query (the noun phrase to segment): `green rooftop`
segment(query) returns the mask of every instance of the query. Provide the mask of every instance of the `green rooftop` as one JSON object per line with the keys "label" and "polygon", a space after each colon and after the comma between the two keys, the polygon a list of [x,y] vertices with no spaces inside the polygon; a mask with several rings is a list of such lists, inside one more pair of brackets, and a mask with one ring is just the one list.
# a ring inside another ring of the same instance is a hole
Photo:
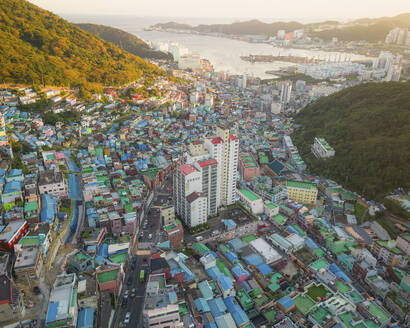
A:
{"label": "green rooftop", "polygon": [[97,280],[101,283],[103,283],[116,280],[118,275],[119,269],[114,269],[116,270],[104,271],[106,272],[97,273]]}
{"label": "green rooftop", "polygon": [[125,262],[127,258],[127,252],[121,252],[123,253],[119,253],[111,256],[108,258],[113,262],[121,264],[125,263]]}
{"label": "green rooftop", "polygon": [[210,252],[210,249],[202,243],[198,243],[194,245],[193,248],[196,252],[201,254],[205,253]]}
{"label": "green rooftop", "polygon": [[141,174],[146,176],[152,180],[154,180],[157,176],[162,170],[161,168],[153,168],[140,172],[143,173]]}
{"label": "green rooftop", "polygon": [[277,208],[278,206],[275,204],[271,202],[267,202],[266,204],[265,202],[265,206],[270,209],[272,210]]}
{"label": "green rooftop", "polygon": [[250,234],[250,235],[243,237],[242,240],[247,243],[250,243],[252,241],[257,239],[257,238],[254,234]]}
{"label": "green rooftop", "polygon": [[216,265],[221,272],[226,276],[234,280],[234,278],[230,271],[222,261],[218,258],[216,260]]}
{"label": "green rooftop", "polygon": [[253,202],[254,201],[258,200],[259,198],[260,200],[260,197],[256,195],[256,194],[249,190],[245,189],[238,189],[238,191],[242,194],[248,199]]}
{"label": "green rooftop", "polygon": [[346,312],[342,314],[338,315],[340,319],[347,328],[367,328],[364,322],[356,323],[358,324],[353,324],[354,322],[353,320],[356,316],[353,312],[349,311],[351,312]]}
{"label": "green rooftop", "polygon": [[271,323],[274,323],[276,319],[275,320],[276,316],[276,311],[272,309],[271,310],[264,312],[263,315],[266,319],[267,320]]}
{"label": "green rooftop", "polygon": [[316,140],[325,150],[330,151],[334,151],[334,150],[328,143],[325,139],[320,137],[317,137],[315,138]]}
{"label": "green rooftop", "polygon": [[311,315],[317,323],[322,326],[322,325],[328,321],[328,316],[332,317],[332,315],[331,313],[328,309],[324,307],[318,306],[315,310],[310,313],[310,317]]}
{"label": "green rooftop", "polygon": [[306,295],[299,294],[293,299],[296,305],[296,307],[302,314],[306,316],[309,312],[315,305],[315,302],[308,296],[304,296]]}
{"label": "green rooftop", "polygon": [[363,300],[363,297],[355,290],[353,290],[347,293],[347,295],[351,297],[354,303],[355,303],[359,302]]}
{"label": "green rooftop", "polygon": [[286,223],[287,219],[284,215],[280,214],[278,214],[272,217],[272,219],[278,223],[280,225],[282,225]]}
{"label": "green rooftop", "polygon": [[312,285],[307,289],[307,293],[306,293],[313,301],[317,301],[317,300],[322,298],[326,296],[329,292],[323,285]]}
{"label": "green rooftop", "polygon": [[29,212],[38,210],[38,205],[37,201],[33,201],[29,202],[26,202],[24,205],[24,212]]}
{"label": "green rooftop", "polygon": [[34,245],[40,245],[40,238],[37,236],[26,236],[22,238],[21,238],[18,244],[25,245],[23,246]]}
{"label": "green rooftop", "polygon": [[329,266],[329,264],[326,259],[319,259],[310,265],[311,268],[317,270],[315,271],[319,271],[321,269],[325,268]]}
{"label": "green rooftop", "polygon": [[297,181],[291,180],[287,180],[286,185],[287,187],[303,189],[309,189],[313,190],[318,188],[317,187],[315,184],[308,182]]}
{"label": "green rooftop", "polygon": [[388,248],[388,241],[381,240],[377,240],[376,242],[383,247],[389,250],[395,254],[398,255],[402,255],[405,253],[402,250],[397,247]]}
{"label": "green rooftop", "polygon": [[336,284],[335,283],[335,288],[341,293],[343,294],[351,290],[351,287],[349,286],[341,280],[338,280]]}
{"label": "green rooftop", "polygon": [[377,318],[381,323],[383,323],[389,319],[389,317],[382,308],[381,308],[373,302],[372,301],[368,307],[367,306],[367,311]]}

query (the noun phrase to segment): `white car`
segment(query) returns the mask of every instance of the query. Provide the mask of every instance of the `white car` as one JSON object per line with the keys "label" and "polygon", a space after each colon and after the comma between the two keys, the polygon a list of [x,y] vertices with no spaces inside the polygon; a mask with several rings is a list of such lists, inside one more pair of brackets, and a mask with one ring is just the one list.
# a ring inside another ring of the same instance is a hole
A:
{"label": "white car", "polygon": [[152,234],[149,234],[148,237],[150,239],[152,239]]}
{"label": "white car", "polygon": [[131,313],[129,312],[127,312],[125,316],[124,323],[128,324],[130,321]]}

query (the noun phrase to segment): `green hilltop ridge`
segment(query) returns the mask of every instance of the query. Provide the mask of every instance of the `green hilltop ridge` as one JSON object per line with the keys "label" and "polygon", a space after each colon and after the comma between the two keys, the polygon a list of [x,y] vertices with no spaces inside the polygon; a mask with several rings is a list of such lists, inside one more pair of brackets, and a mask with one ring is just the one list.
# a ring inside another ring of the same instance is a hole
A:
{"label": "green hilltop ridge", "polygon": [[[310,171],[333,179],[348,188],[364,195],[369,199],[381,200],[388,193],[399,187],[410,188],[410,82],[384,82],[382,83],[368,83],[345,89],[332,95],[320,99],[304,108],[295,118],[296,123],[301,124],[300,128],[292,134],[292,139],[298,148]],[[317,158],[311,153],[310,148],[316,136],[324,137],[335,150],[335,156],[326,160]]]}
{"label": "green hilltop ridge", "polygon": [[85,24],[74,24],[77,26],[103,39],[116,45],[120,48],[142,58],[150,59],[167,60],[171,60],[172,58],[171,54],[153,50],[149,48],[149,47],[144,41],[132,34],[116,28],[108,26],[102,25],[83,23]]}
{"label": "green hilltop ridge", "polygon": [[77,27],[65,20],[24,0],[2,0],[0,8],[0,83],[16,83],[38,85],[71,86],[82,86],[81,90],[90,90],[101,89],[102,85],[118,86],[137,80],[143,76],[154,77],[165,73],[156,66],[111,44],[96,36]]}
{"label": "green hilltop ridge", "polygon": [[[222,33],[230,35],[255,35],[275,36],[279,30],[292,31],[298,29],[305,29],[311,36],[320,38],[328,41],[335,37],[343,41],[359,41],[364,40],[370,42],[384,41],[386,36],[391,29],[398,27],[410,28],[410,13],[405,13],[392,17],[386,17],[371,19],[365,18],[356,20],[348,24],[340,26],[341,23],[337,21],[327,21],[315,23],[305,24],[297,22],[281,22],[265,23],[258,20],[252,20],[227,24],[220,24],[202,25],[194,26],[172,22],[154,25],[153,28],[176,29],[206,33]],[[318,31],[314,30],[322,25],[326,25],[330,26],[326,30]]]}
{"label": "green hilltop ridge", "polygon": [[315,32],[312,32],[312,36],[318,37],[327,41],[330,41],[333,37],[337,37],[339,40],[346,41],[359,41],[364,40],[370,42],[384,41],[389,31],[397,27],[410,28],[410,12],[392,17],[385,17],[374,19],[360,19],[353,22],[359,24],[365,24],[363,25],[345,26],[341,28],[335,28],[327,30]]}

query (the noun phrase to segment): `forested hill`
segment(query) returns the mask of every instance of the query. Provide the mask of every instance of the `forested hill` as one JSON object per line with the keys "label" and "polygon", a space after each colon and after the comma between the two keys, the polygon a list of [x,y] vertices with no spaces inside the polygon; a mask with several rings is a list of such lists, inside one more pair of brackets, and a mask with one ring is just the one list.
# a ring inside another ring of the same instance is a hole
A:
{"label": "forested hill", "polygon": [[103,39],[116,45],[122,49],[127,51],[135,55],[143,58],[150,59],[171,60],[172,56],[169,54],[163,52],[150,49],[148,45],[142,40],[134,35],[117,28],[112,27],[103,25],[91,24],[74,24],[77,26]]}
{"label": "forested hill", "polygon": [[[386,194],[398,187],[410,188],[410,82],[386,82],[364,84],[343,90],[330,96],[322,98],[306,107],[295,117],[295,121],[303,126],[291,136],[311,171],[333,179],[353,190],[363,194],[369,199],[380,199]],[[315,136],[324,137],[337,153],[333,158],[325,160],[316,159],[310,152],[310,147]]]}
{"label": "forested hill", "polygon": [[81,84],[91,88],[100,85],[121,85],[139,78],[145,74],[154,76],[163,73],[158,67],[109,43],[98,37],[77,27],[63,19],[24,0],[1,0],[0,11],[0,82],[48,85],[72,85]]}

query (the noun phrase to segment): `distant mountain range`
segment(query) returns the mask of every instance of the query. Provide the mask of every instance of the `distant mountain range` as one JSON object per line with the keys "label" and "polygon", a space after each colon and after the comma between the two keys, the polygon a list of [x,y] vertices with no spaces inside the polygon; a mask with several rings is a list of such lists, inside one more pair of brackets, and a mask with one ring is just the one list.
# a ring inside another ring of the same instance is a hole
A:
{"label": "distant mountain range", "polygon": [[122,85],[138,79],[142,76],[157,76],[165,73],[156,66],[96,36],[77,27],[63,19],[24,0],[1,0],[0,13],[0,82],[59,86],[82,85],[87,85],[87,89],[94,89],[103,85]]}
{"label": "distant mountain range", "polygon": [[116,45],[120,48],[142,58],[148,59],[171,60],[173,55],[162,52],[150,49],[148,45],[142,40],[134,35],[119,29],[112,27],[103,25],[89,24],[74,24],[77,26],[103,39]]}
{"label": "distant mountain range", "polygon": [[[300,153],[311,171],[332,178],[346,187],[364,195],[369,199],[380,199],[388,193],[399,187],[410,188],[410,149],[409,145],[410,137],[410,82],[386,82],[382,83],[368,83],[345,89],[330,96],[322,98],[304,108],[295,118],[296,123],[301,124],[301,128],[292,134],[292,138]],[[315,137],[324,137],[335,150],[336,156],[325,160],[315,158],[309,149]]]}
{"label": "distant mountain range", "polygon": [[174,29],[199,32],[202,33],[223,33],[229,35],[256,35],[275,36],[279,30],[292,31],[298,29],[304,29],[313,37],[317,37],[329,41],[333,36],[345,41],[358,41],[363,40],[371,42],[383,41],[390,30],[396,27],[403,27],[410,28],[410,12],[392,17],[385,17],[373,19],[367,18],[360,19],[347,23],[342,23],[335,21],[327,21],[309,24],[304,24],[297,22],[281,22],[265,23],[258,20],[253,20],[242,22],[237,22],[230,24],[220,24],[192,26],[187,24],[181,24],[174,22],[170,22],[163,24],[157,24],[152,26],[153,28],[168,29]]}

